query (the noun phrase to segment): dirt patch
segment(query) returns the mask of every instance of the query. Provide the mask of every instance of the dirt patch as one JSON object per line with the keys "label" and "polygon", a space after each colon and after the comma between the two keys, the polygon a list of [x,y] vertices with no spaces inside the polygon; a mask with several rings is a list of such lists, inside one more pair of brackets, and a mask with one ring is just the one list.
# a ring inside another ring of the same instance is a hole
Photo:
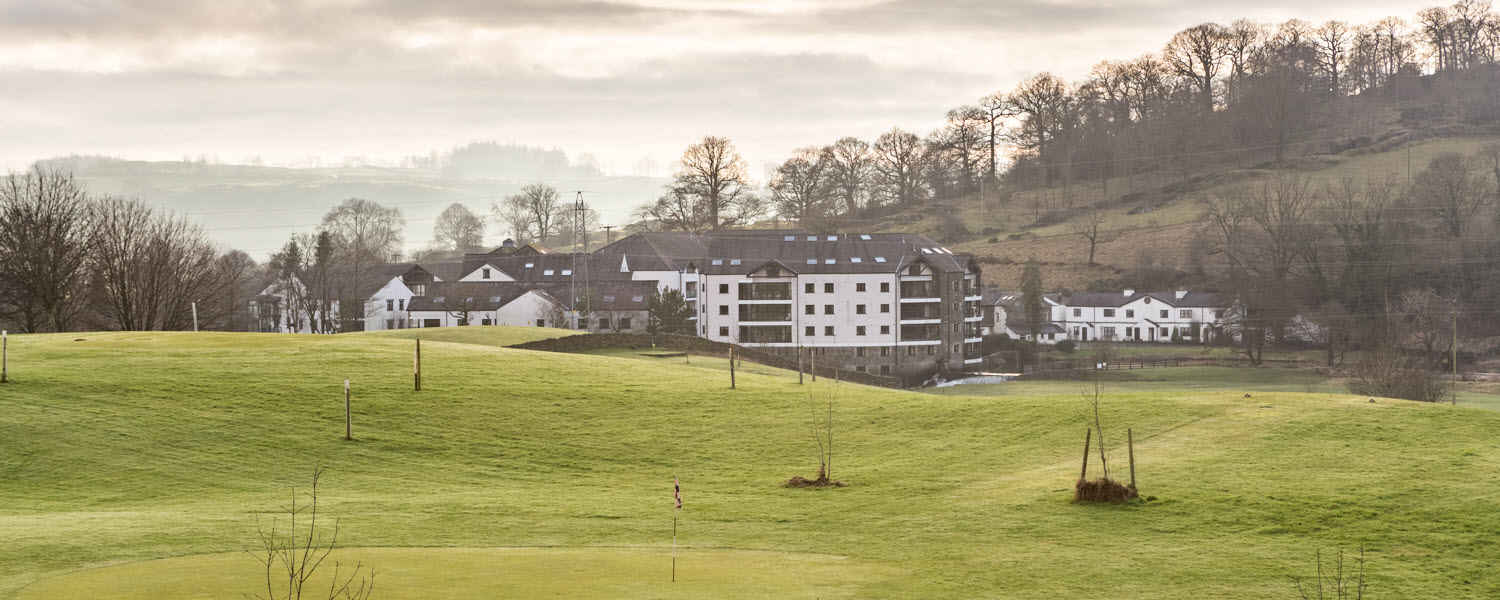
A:
{"label": "dirt patch", "polygon": [[1139,495],[1134,488],[1107,478],[1101,478],[1090,481],[1080,478],[1075,485],[1074,501],[1110,503],[1123,503],[1134,499]]}
{"label": "dirt patch", "polygon": [[847,485],[839,480],[832,480],[826,477],[821,477],[817,479],[808,479],[801,476],[795,476],[782,483],[782,487],[797,488],[843,487]]}

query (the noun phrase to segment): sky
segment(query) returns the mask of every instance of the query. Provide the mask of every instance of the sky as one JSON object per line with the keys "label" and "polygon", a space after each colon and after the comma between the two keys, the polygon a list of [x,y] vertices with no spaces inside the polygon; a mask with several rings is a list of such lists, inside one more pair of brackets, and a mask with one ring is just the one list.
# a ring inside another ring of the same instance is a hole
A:
{"label": "sky", "polygon": [[1431,2],[1376,0],[1257,0],[1154,0],[1123,2],[1049,0],[0,0],[0,169],[17,170],[37,159],[68,154],[96,154],[143,160],[173,160],[206,155],[228,163],[309,164],[315,155],[327,163],[353,157],[392,161],[477,140],[513,142],[593,156],[608,173],[661,175],[687,145],[707,134],[731,138],[758,174],[799,147],[825,144],[849,135],[870,139],[896,126],[923,134],[940,124],[945,112],[1045,70],[1076,81],[1101,59],[1126,59],[1157,50],[1173,32],[1206,21],[1346,20],[1357,24],[1392,15],[1408,19]]}

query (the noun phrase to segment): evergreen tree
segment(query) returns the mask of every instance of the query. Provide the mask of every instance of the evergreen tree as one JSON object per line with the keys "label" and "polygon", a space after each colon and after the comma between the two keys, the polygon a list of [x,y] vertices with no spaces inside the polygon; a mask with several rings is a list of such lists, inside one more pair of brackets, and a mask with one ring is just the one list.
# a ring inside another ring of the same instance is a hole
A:
{"label": "evergreen tree", "polygon": [[670,288],[663,292],[658,288],[648,299],[648,314],[647,331],[652,334],[671,334],[690,335],[694,334],[692,323],[693,312],[686,304],[683,294],[680,290]]}
{"label": "evergreen tree", "polygon": [[1026,262],[1021,278],[1022,306],[1026,326],[1035,339],[1047,319],[1046,308],[1043,299],[1043,285],[1039,262],[1033,257]]}

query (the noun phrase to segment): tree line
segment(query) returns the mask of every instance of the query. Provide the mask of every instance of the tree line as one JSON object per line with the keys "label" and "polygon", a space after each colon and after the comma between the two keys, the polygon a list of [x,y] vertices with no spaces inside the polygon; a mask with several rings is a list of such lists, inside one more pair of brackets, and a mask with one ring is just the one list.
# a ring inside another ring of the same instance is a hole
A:
{"label": "tree line", "polygon": [[[1381,134],[1384,112],[1394,107],[1404,119],[1479,123],[1500,120],[1500,19],[1487,2],[1463,0],[1452,6],[1423,9],[1410,21],[1395,16],[1360,25],[1336,20],[1315,24],[1296,19],[1270,25],[1242,19],[1227,25],[1206,22],[1175,33],[1158,51],[1130,59],[1100,61],[1081,82],[1070,82],[1045,71],[1025,79],[1010,91],[998,91],[947,111],[943,125],[923,136],[896,127],[871,141],[847,136],[826,145],[800,148],[773,169],[760,189],[730,140],[709,135],[688,148],[663,195],[635,210],[636,228],[699,231],[738,226],[770,217],[816,230],[831,230],[933,199],[953,198],[990,190],[1002,201],[1018,190],[1041,186],[1062,186],[1060,202],[1070,203],[1070,185],[1096,181],[1107,197],[1110,180],[1124,178],[1132,189],[1137,176],[1159,172],[1184,176],[1193,169],[1234,157],[1254,165],[1275,166],[1313,141],[1328,149]],[[1038,215],[1059,206],[1037,206]]]}

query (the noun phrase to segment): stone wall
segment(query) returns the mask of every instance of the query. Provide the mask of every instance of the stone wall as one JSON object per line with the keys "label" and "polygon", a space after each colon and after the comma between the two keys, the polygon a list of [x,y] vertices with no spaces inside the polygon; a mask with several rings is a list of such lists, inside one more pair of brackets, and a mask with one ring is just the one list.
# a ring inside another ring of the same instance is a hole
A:
{"label": "stone wall", "polygon": [[[662,349],[679,351],[708,356],[727,357],[731,345],[694,336],[617,333],[575,335],[524,343],[512,346],[517,349],[554,352],[573,353],[610,349],[631,349],[635,350]],[[817,376],[868,385],[899,389],[904,387],[902,378],[841,369],[828,365],[818,365],[815,372]],[[791,357],[755,348],[737,347],[737,355],[743,360],[776,368],[799,370],[794,349],[789,349]],[[812,372],[804,366],[805,371]]]}

